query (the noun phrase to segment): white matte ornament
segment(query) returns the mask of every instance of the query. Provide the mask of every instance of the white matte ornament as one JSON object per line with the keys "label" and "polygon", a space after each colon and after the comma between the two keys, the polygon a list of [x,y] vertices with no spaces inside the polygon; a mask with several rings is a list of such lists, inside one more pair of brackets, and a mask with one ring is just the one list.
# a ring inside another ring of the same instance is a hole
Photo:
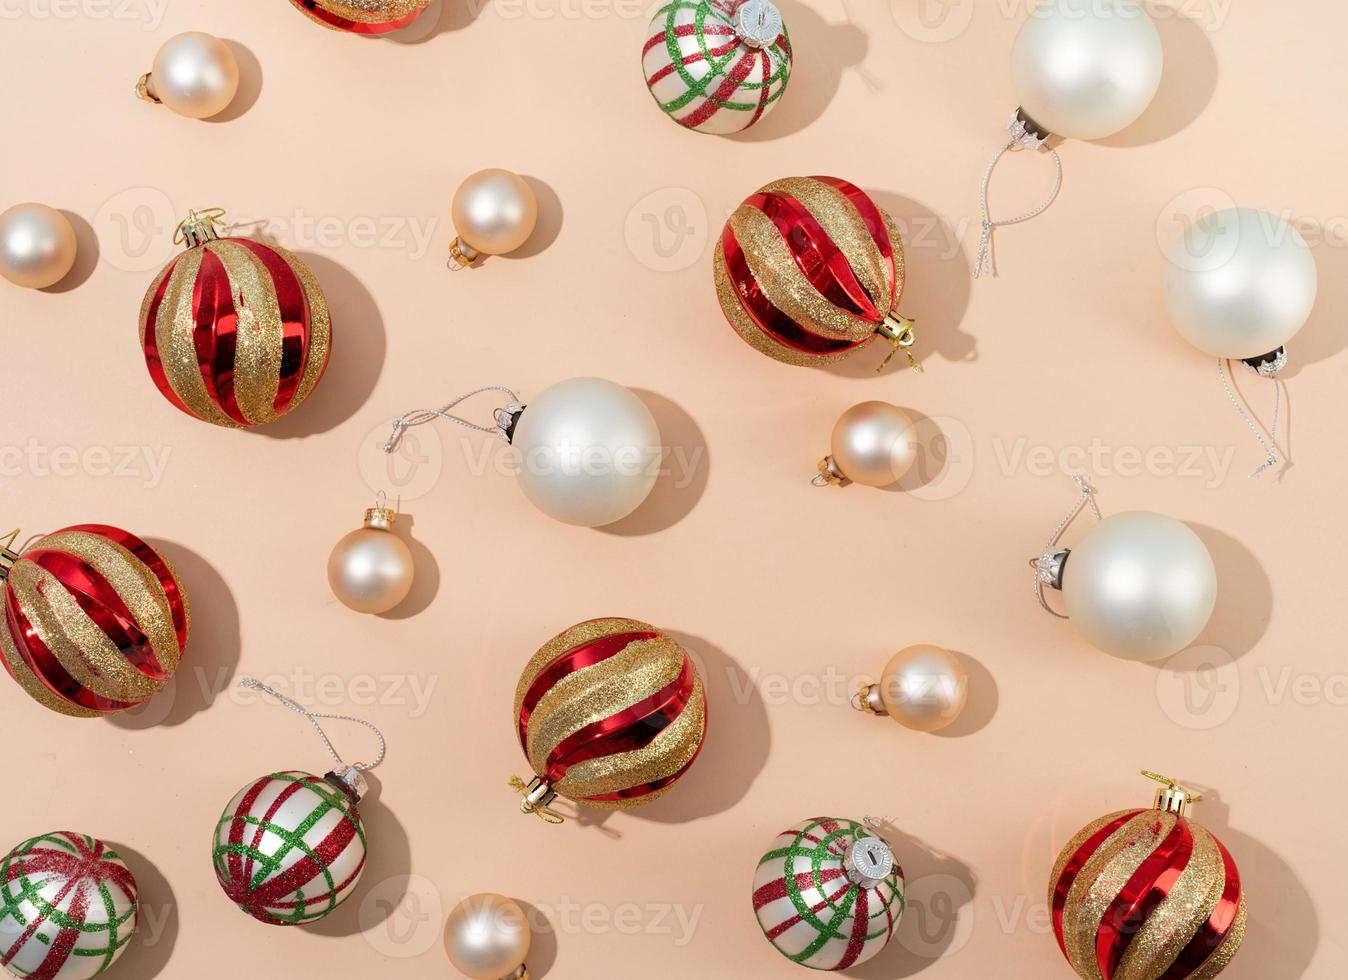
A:
{"label": "white matte ornament", "polygon": [[460,265],[470,265],[479,255],[503,255],[521,248],[533,232],[537,224],[538,208],[536,197],[528,182],[523,177],[504,169],[494,168],[477,172],[467,178],[457,190],[452,203],[452,215],[457,237],[450,248],[455,260]]}
{"label": "white matte ornament", "polygon": [[1306,323],[1317,298],[1318,274],[1313,253],[1299,232],[1283,219],[1262,210],[1235,208],[1204,215],[1191,225],[1171,249],[1165,271],[1165,299],[1170,318],[1181,335],[1196,348],[1215,357],[1241,360],[1265,356],[1284,346]]}
{"label": "white matte ornament", "polygon": [[1032,10],[1014,42],[1011,57],[1013,83],[1022,109],[1041,127],[1059,136],[1084,140],[1102,139],[1124,129],[1140,117],[1157,93],[1163,70],[1162,44],[1154,23],[1144,8],[1133,0],[1052,0]]}
{"label": "white matte ornament", "polygon": [[159,50],[154,60],[152,71],[141,79],[136,92],[148,101],[161,103],[179,115],[200,119],[212,117],[224,111],[237,95],[240,78],[237,61],[229,45],[218,38],[203,32],[188,32],[171,37]]}
{"label": "white matte ornament", "polygon": [[334,595],[347,607],[361,613],[380,614],[388,612],[405,600],[413,585],[414,573],[413,555],[407,545],[392,529],[396,514],[381,505],[366,511],[364,526],[345,535],[334,548],[328,561],[328,580]]}
{"label": "white matte ornament", "polygon": [[896,406],[882,401],[867,401],[851,407],[840,417],[833,430],[830,443],[830,456],[820,464],[816,485],[850,482],[873,487],[889,487],[907,475],[916,461],[919,448],[912,418]]}
{"label": "white matte ornament", "polygon": [[0,213],[0,276],[21,287],[43,289],[54,285],[68,275],[76,260],[77,242],[73,226],[61,212],[41,203],[21,203]]}
{"label": "white matte ornament", "polygon": [[480,893],[464,899],[449,913],[444,932],[446,954],[456,970],[471,980],[508,980],[512,978],[529,976],[523,965],[531,947],[532,935],[525,912],[516,902],[504,896],[492,893]]}

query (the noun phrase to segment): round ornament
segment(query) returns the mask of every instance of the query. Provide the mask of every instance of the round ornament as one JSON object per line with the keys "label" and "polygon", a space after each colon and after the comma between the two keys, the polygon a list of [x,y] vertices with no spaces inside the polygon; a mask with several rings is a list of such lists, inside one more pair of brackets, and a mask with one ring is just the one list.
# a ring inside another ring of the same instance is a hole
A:
{"label": "round ornament", "polygon": [[559,794],[584,806],[614,810],[648,805],[663,796],[692,765],[701,750],[706,728],[706,706],[703,682],[691,658],[672,638],[644,622],[610,617],[578,624],[553,638],[536,653],[519,677],[513,709],[518,738],[535,777],[528,785],[516,778],[511,783],[525,795],[520,808],[556,824],[563,819],[548,807]]}
{"label": "round ornament", "polygon": [[1095,820],[1069,841],[1058,858],[1049,880],[1049,905],[1057,943],[1075,972],[1084,980],[1207,980],[1220,974],[1233,959],[1245,935],[1247,914],[1241,879],[1235,861],[1219,839],[1187,816],[1189,805],[1201,799],[1166,777],[1143,773],[1162,784],[1153,808],[1120,811]]}
{"label": "round ornament", "polygon": [[815,486],[844,486],[853,482],[874,487],[891,486],[905,476],[916,462],[919,446],[912,418],[899,408],[886,402],[868,401],[849,408],[836,423],[831,436],[831,453],[819,463],[814,481]]}
{"label": "round ornament", "polygon": [[69,219],[58,210],[39,203],[20,203],[0,212],[0,275],[19,287],[42,289],[55,285],[69,274],[77,258],[77,237]]}
{"label": "round ornament", "polygon": [[756,124],[779,102],[789,83],[793,59],[790,41],[779,9],[768,0],[674,0],[661,7],[652,20],[641,57],[647,86],[657,104],[670,118],[689,129],[717,135],[735,134]]}
{"label": "round ornament", "polygon": [[397,515],[395,510],[388,508],[382,491],[376,506],[365,511],[364,525],[342,537],[330,554],[327,571],[330,587],[335,595],[345,606],[358,612],[380,614],[390,611],[406,598],[412,587],[414,575],[414,561],[409,547],[392,529]]}
{"label": "round ornament", "polygon": [[471,980],[530,980],[525,960],[532,944],[532,935],[525,912],[515,901],[496,893],[480,893],[466,898],[451,911],[446,923],[444,934],[446,952],[455,969]]}
{"label": "round ornament", "polygon": [[793,962],[815,970],[842,971],[864,963],[881,952],[890,941],[905,908],[905,885],[903,873],[888,843],[854,820],[814,817],[778,835],[771,848],[760,858],[754,878],[752,902],[761,929],[775,948]]}
{"label": "round ornament", "polygon": [[454,270],[473,266],[481,256],[507,254],[521,248],[532,234],[537,224],[538,206],[535,193],[527,180],[508,170],[493,168],[473,173],[458,188],[452,201],[452,216],[457,236],[449,246]]}
{"label": "round ornament", "polygon": [[69,527],[40,538],[20,554],[0,545],[0,594],[4,607],[4,623],[0,633],[0,656],[8,673],[34,700],[53,711],[82,718],[116,713],[138,706],[160,691],[178,668],[190,631],[190,612],[183,584],[167,560],[139,537],[109,525],[88,524]]}
{"label": "round ornament", "polygon": [[324,374],[330,352],[331,332],[328,308],[321,289],[311,272],[298,258],[280,246],[243,236],[219,238],[216,227],[224,211],[191,212],[174,237],[187,247],[160,272],[145,295],[139,319],[141,343],[151,378],[168,401],[191,416],[226,428],[249,427],[272,422],[301,405]]}
{"label": "round ornament", "polygon": [[857,186],[836,177],[786,178],[769,184],[747,199],[729,218],[714,254],[714,278],[720,306],[733,328],[754,348],[778,360],[795,365],[819,365],[839,361],[880,336],[894,347],[878,370],[883,369],[895,352],[903,349],[913,367],[914,321],[897,314],[905,282],[903,242],[894,220]]}
{"label": "round ornament", "polygon": [[20,843],[0,863],[0,964],[12,977],[39,980],[87,980],[104,972],[122,955],[138,928],[138,889],[134,876],[120,856],[103,842],[88,835],[62,831],[45,834]]}
{"label": "round ornament", "polygon": [[291,0],[292,5],[316,22],[331,29],[354,34],[373,35],[385,34],[408,26],[423,14],[432,0]]}
{"label": "round ornament", "polygon": [[144,101],[164,105],[174,112],[185,117],[201,119],[217,115],[225,110],[235,98],[240,82],[239,66],[232,50],[224,41],[204,32],[188,32],[171,37],[157,52],[151,72],[141,76],[136,88],[137,95]]}
{"label": "round ornament", "polygon": [[903,727],[922,732],[934,732],[946,728],[956,720],[964,710],[968,695],[968,676],[958,658],[947,650],[928,643],[906,647],[891,658],[877,683],[862,685],[852,700],[852,707],[869,714],[890,717]]}

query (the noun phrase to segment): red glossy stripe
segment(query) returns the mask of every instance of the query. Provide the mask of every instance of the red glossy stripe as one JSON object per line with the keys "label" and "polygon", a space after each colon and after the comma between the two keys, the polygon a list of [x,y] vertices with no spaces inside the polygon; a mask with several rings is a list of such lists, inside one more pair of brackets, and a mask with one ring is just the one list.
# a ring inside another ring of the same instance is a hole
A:
{"label": "red glossy stripe", "polygon": [[157,344],[156,329],[156,322],[172,277],[173,270],[179,260],[175,258],[170,264],[166,273],[162,279],[148,309],[146,320],[143,324],[142,342],[148,370],[155,385],[168,400],[179,409],[188,414],[193,414],[172,388],[165,371]]}
{"label": "red glossy stripe", "polygon": [[261,262],[271,279],[277,298],[282,328],[281,361],[278,390],[273,403],[276,412],[284,413],[290,406],[307,362],[310,344],[310,309],[301,282],[291,266],[274,250],[259,242],[238,237],[229,241],[248,250]]}
{"label": "red glossy stripe", "polygon": [[695,673],[691,660],[685,656],[680,674],[673,682],[655,694],[605,719],[582,728],[564,740],[549,753],[545,778],[554,784],[563,779],[570,766],[592,759],[633,751],[647,746],[681,714],[694,688]]}
{"label": "red glossy stripe", "polygon": [[1096,949],[1097,963],[1104,980],[1112,980],[1131,942],[1156,907],[1168,897],[1192,856],[1194,841],[1186,820],[1179,819],[1156,849],[1146,857],[1105,912],[1096,935]]}
{"label": "red glossy stripe", "polygon": [[603,662],[620,653],[635,642],[659,638],[662,634],[652,631],[630,631],[610,635],[569,649],[560,655],[541,671],[531,684],[522,701],[518,729],[521,744],[527,749],[527,730],[530,717],[543,697],[563,678],[573,673]]}
{"label": "red glossy stripe", "polygon": [[107,713],[119,711],[132,707],[132,703],[107,699],[86,688],[73,678],[42,640],[17,601],[12,590],[5,589],[6,623],[19,655],[39,681],[53,694],[72,704],[95,711]]}
{"label": "red glossy stripe", "polygon": [[891,308],[896,305],[899,299],[895,252],[895,248],[881,211],[871,198],[855,185],[843,179],[825,176],[818,176],[813,178],[832,187],[842,193],[857,210],[877,247],[888,264],[889,281],[892,285],[890,296]]}
{"label": "red glossy stripe", "polygon": [[819,336],[795,321],[773,304],[763,291],[749,267],[746,256],[728,225],[722,235],[722,248],[729,275],[734,284],[742,308],[762,331],[784,346],[802,353],[822,356],[846,351],[860,346],[866,340],[856,341],[841,340]]}
{"label": "red glossy stripe", "polygon": [[1238,870],[1232,857],[1223,844],[1214,837],[1223,862],[1226,880],[1223,892],[1207,920],[1178,956],[1160,980],[1183,980],[1198,972],[1223,943],[1236,919],[1241,899],[1242,885]]}
{"label": "red glossy stripe", "polygon": [[373,35],[385,34],[400,29],[409,25],[419,18],[424,11],[419,11],[396,20],[379,23],[367,23],[352,21],[324,10],[318,6],[315,0],[291,0],[292,4],[326,24],[343,31],[356,34]]}
{"label": "red glossy stripe", "polygon": [[1123,814],[1108,823],[1083,843],[1068,860],[1054,888],[1052,914],[1054,932],[1064,956],[1067,956],[1063,934],[1063,921],[1065,904],[1071,888],[1084,865],[1105,841],[1129,821],[1145,811],[1135,810]]}
{"label": "red glossy stripe", "polygon": [[187,638],[187,625],[185,599],[166,561],[152,546],[129,532],[113,526],[98,524],[82,524],[63,529],[61,533],[66,531],[98,534],[113,541],[127,550],[153,573],[160,584],[168,600],[180,652],[184,651]]}
{"label": "red glossy stripe", "polygon": [[209,398],[230,418],[242,426],[250,422],[239,410],[234,391],[238,320],[232,294],[232,286],[222,261],[204,246],[193,294],[194,326],[193,340],[200,374]]}

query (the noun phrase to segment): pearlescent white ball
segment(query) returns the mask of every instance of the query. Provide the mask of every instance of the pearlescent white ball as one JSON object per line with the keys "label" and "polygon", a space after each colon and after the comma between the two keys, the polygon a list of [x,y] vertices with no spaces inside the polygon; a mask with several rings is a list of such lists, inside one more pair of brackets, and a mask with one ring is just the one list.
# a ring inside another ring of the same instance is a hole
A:
{"label": "pearlescent white ball", "polygon": [[598,378],[576,378],[553,385],[529,402],[515,426],[512,443],[520,487],[532,503],[547,515],[570,525],[596,527],[613,523],[631,514],[648,497],[656,482],[662,457],[661,434],[649,408],[629,388]]}
{"label": "pearlescent white ball", "polygon": [[1272,353],[1287,343],[1305,324],[1317,299],[1318,273],[1313,253],[1299,232],[1282,218],[1256,209],[1232,208],[1208,214],[1193,223],[1170,251],[1165,272],[1165,299],[1170,318],[1181,335],[1196,348],[1218,358],[1247,359]]}
{"label": "pearlescent white ball", "polygon": [[41,203],[22,203],[0,212],[0,275],[21,287],[41,289],[54,285],[70,273],[77,256],[77,239],[71,222],[59,211]]}
{"label": "pearlescent white ball", "polygon": [[239,85],[239,68],[233,52],[224,41],[204,32],[188,32],[171,37],[159,50],[154,60],[148,91],[175,113],[192,118],[207,118],[223,112],[235,98]]}
{"label": "pearlescent white ball", "polygon": [[1013,84],[1022,108],[1037,124],[1060,136],[1084,140],[1099,139],[1117,133],[1136,121],[1150,104],[1160,84],[1163,67],[1162,43],[1154,23],[1143,7],[1132,0],[1052,0],[1032,10],[1014,42],[1011,58]]}
{"label": "pearlescent white ball", "polygon": [[1095,525],[1071,552],[1064,567],[1062,589],[1068,614],[1086,640],[1099,649],[1120,659],[1149,662],[1169,657],[1189,646],[1206,627],[1215,604],[1217,588],[1216,572],[1211,556],[1200,538],[1185,524],[1167,516],[1149,512],[1129,512],[1112,516]]}
{"label": "pearlescent white ball", "polygon": [[518,175],[504,169],[487,169],[476,173],[467,178],[456,192],[452,204],[452,215],[456,231],[461,241],[477,252],[492,255],[502,255],[520,249],[534,231],[538,216],[538,208],[535,194],[527,181]]}
{"label": "pearlescent white ball", "polygon": [[911,417],[897,407],[885,402],[871,401],[858,404],[847,410],[836,424],[831,437],[831,454],[838,469],[848,479],[860,485],[883,487],[893,484],[907,474],[916,460],[918,445]]}

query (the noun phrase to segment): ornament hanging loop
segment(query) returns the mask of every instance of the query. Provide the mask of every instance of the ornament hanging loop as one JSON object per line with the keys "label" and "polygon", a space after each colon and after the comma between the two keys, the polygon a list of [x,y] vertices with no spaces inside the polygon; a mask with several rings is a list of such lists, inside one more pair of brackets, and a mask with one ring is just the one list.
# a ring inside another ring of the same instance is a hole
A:
{"label": "ornament hanging loop", "polygon": [[1045,586],[1060,590],[1062,586],[1062,575],[1070,553],[1070,549],[1058,548],[1058,542],[1071,524],[1085,507],[1089,507],[1097,521],[1103,520],[1096,498],[1096,490],[1082,476],[1074,476],[1073,480],[1081,490],[1081,494],[1073,507],[1059,523],[1048,539],[1039,557],[1030,559],[1029,564],[1034,571],[1032,582],[1034,595],[1043,609],[1059,619],[1070,618],[1056,611],[1048,604],[1044,594]]}
{"label": "ornament hanging loop", "polygon": [[1217,361],[1220,381],[1228,399],[1241,419],[1253,435],[1265,457],[1263,462],[1249,474],[1249,478],[1256,478],[1278,465],[1277,434],[1281,411],[1281,383],[1277,375],[1287,364],[1287,352],[1284,346],[1270,354],[1242,361],[1248,371],[1272,382],[1275,394],[1273,414],[1267,439],[1254,419],[1241,403],[1228,372],[1226,360],[1221,358]]}
{"label": "ornament hanging loop", "polygon": [[877,368],[876,373],[882,373],[896,354],[901,351],[906,355],[912,370],[921,373],[923,370],[911,351],[916,341],[915,333],[916,321],[891,312],[877,329],[877,333],[892,345],[892,349]]}
{"label": "ornament hanging loop", "polygon": [[[437,409],[413,409],[393,421],[390,435],[381,449],[388,455],[396,451],[406,430],[439,419],[443,419],[470,430],[497,435],[508,442],[517,416],[524,408],[515,392],[507,387],[498,385],[487,385],[464,394]],[[487,425],[475,423],[450,413],[451,409],[470,398],[489,391],[499,392],[509,397],[509,404],[493,410],[493,424]]]}
{"label": "ornament hanging loop", "polygon": [[218,229],[226,213],[223,208],[214,207],[201,210],[189,210],[188,215],[176,227],[173,238],[173,245],[185,245],[190,248],[219,238]]}
{"label": "ornament hanging loop", "polygon": [[[1061,189],[1063,174],[1061,158],[1054,147],[1046,146],[1045,142],[1051,134],[1036,123],[1021,109],[1016,109],[1008,123],[1009,139],[993,156],[983,173],[980,184],[980,214],[982,227],[974,277],[997,276],[992,239],[995,228],[1021,223],[1038,216],[1052,204]],[[1007,152],[1046,149],[1053,159],[1055,170],[1054,184],[1048,194],[1039,204],[1027,211],[1010,218],[994,220],[990,217],[988,198],[989,183],[996,166]]]}
{"label": "ornament hanging loop", "polygon": [[509,785],[524,796],[520,804],[521,812],[527,814],[536,816],[548,825],[559,825],[565,822],[565,818],[550,808],[550,804],[555,800],[558,795],[548,782],[537,776],[527,785],[520,777],[512,776],[509,781]]}

